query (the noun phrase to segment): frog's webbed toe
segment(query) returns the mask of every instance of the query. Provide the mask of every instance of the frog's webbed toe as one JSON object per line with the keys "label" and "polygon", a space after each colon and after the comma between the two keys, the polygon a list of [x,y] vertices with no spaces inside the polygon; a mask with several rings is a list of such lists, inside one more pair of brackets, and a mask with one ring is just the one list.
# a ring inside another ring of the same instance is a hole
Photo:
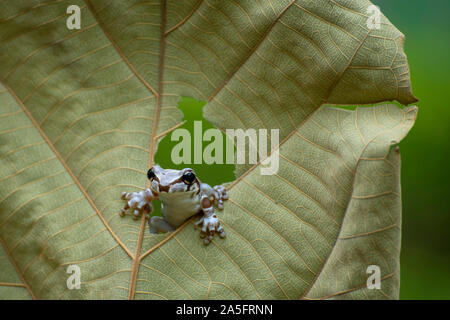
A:
{"label": "frog's webbed toe", "polygon": [[145,217],[148,218],[150,213],[153,211],[153,207],[151,201],[155,198],[153,194],[150,189],[138,192],[126,193],[128,192],[122,192],[121,199],[126,200],[126,203],[123,209],[120,210],[119,215],[122,217],[126,215],[126,211],[130,209],[133,211],[132,216],[135,221],[143,214],[145,214]]}
{"label": "frog's webbed toe", "polygon": [[213,217],[206,218],[201,222],[203,222],[202,229],[200,233],[200,237],[204,239],[204,244],[207,245],[212,241],[216,232],[218,233],[220,238],[225,238],[226,234],[225,231],[221,225],[219,220],[217,217],[211,216]]}

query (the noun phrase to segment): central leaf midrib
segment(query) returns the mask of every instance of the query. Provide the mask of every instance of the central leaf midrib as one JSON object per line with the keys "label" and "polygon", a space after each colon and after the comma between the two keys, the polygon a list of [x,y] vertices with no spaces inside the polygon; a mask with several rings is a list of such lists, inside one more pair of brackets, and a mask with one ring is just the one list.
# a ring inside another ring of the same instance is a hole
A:
{"label": "central leaf midrib", "polygon": [[[115,49],[121,58],[129,68],[156,99],[155,113],[152,131],[149,143],[150,147],[148,166],[152,165],[155,148],[155,139],[160,117],[161,102],[163,89],[162,84],[165,41],[166,7],[166,0],[161,0],[161,23],[160,54],[159,63],[158,86],[158,92],[143,78],[128,59],[112,36],[108,31],[93,7],[89,0],[85,0],[88,8],[98,23],[100,27]],[[129,293],[129,300],[134,299],[137,276],[141,259],[140,254],[145,228],[145,214],[143,214],[141,220],[138,236],[135,255],[131,256],[132,260],[132,266]],[[147,189],[149,186],[147,182]]]}

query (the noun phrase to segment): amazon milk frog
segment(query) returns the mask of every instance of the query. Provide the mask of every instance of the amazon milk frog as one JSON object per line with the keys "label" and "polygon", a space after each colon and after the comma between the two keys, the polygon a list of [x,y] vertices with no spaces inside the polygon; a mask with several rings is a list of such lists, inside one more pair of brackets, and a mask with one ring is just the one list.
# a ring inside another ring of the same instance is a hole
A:
{"label": "amazon milk frog", "polygon": [[210,244],[216,231],[222,239],[225,237],[225,232],[217,216],[214,211],[214,205],[223,210],[223,201],[228,199],[228,194],[226,190],[222,185],[212,187],[205,183],[201,183],[192,169],[188,168],[180,170],[164,169],[157,165],[155,165],[147,172],[147,176],[150,181],[150,188],[146,189],[142,191],[129,193],[125,192],[122,193],[122,199],[127,201],[125,206],[119,213],[123,217],[128,209],[133,209],[133,218],[137,219],[144,213],[148,219],[153,209],[151,201],[157,199],[161,200],[162,217],[154,216],[149,219],[150,232],[153,233],[174,231],[189,218],[201,212],[203,216],[195,225],[201,225],[201,231],[200,235],[204,240],[204,244]]}

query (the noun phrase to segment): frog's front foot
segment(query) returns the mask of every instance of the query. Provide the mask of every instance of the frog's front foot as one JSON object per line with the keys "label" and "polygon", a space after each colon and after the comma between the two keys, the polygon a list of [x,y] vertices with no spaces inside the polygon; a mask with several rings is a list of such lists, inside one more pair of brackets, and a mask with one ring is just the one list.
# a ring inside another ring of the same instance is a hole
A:
{"label": "frog's front foot", "polygon": [[151,202],[153,195],[149,189],[146,190],[139,192],[133,192],[131,193],[123,192],[121,198],[127,201],[123,209],[121,209],[119,213],[121,217],[125,216],[127,210],[132,209],[133,211],[133,219],[137,220],[144,213],[147,220],[153,210]]}
{"label": "frog's front foot", "polygon": [[213,187],[214,193],[213,191],[214,199],[214,203],[217,207],[217,208],[221,210],[224,208],[223,203],[224,200],[228,200],[229,196],[227,190],[222,185],[218,185]]}
{"label": "frog's front foot", "polygon": [[217,216],[214,211],[211,201],[205,196],[201,201],[201,205],[204,215],[200,220],[195,223],[197,225],[202,225],[201,230],[200,237],[204,239],[204,244],[207,245],[212,241],[216,232],[218,233],[221,238],[225,238],[226,234]]}

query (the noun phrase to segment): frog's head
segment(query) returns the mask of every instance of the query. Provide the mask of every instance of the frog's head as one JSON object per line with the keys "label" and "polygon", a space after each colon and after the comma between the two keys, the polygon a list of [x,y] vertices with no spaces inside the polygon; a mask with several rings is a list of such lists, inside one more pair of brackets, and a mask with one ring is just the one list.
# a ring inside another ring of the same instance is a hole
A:
{"label": "frog's head", "polygon": [[194,171],[189,168],[185,168],[181,170],[165,169],[162,168],[158,165],[156,165],[147,171],[147,176],[150,181],[150,187],[152,191],[158,194],[163,193],[173,193],[188,192],[192,193],[200,191],[200,183],[196,176]]}

